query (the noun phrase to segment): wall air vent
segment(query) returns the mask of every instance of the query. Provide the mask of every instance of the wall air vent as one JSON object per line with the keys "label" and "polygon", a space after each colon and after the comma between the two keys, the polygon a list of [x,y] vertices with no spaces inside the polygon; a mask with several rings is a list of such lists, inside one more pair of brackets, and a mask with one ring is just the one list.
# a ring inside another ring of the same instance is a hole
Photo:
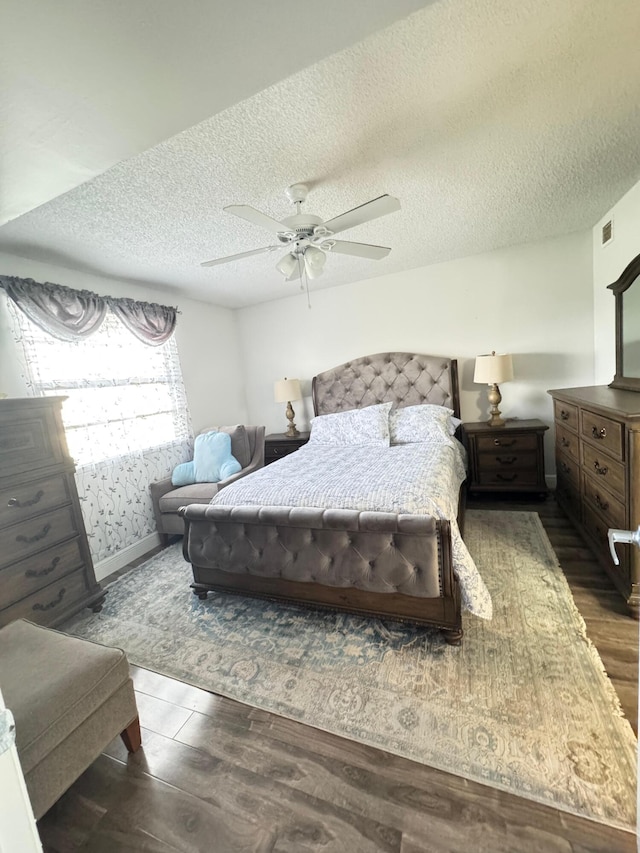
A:
{"label": "wall air vent", "polygon": [[604,224],[602,228],[602,245],[608,244],[613,238],[613,220],[610,220]]}

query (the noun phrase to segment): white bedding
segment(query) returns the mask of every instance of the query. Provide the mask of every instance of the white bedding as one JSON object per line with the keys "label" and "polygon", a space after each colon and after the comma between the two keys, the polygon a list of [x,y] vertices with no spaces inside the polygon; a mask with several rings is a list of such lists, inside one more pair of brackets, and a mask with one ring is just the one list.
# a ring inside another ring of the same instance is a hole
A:
{"label": "white bedding", "polygon": [[449,520],[451,524],[453,567],[460,584],[463,606],[476,616],[488,619],[492,618],[492,605],[490,595],[462,539],[456,520],[459,489],[465,477],[464,450],[454,438],[442,443],[416,443],[389,447],[373,446],[335,446],[312,444],[225,487],[212,500],[213,504],[233,505],[304,506],[381,511],[428,515]]}

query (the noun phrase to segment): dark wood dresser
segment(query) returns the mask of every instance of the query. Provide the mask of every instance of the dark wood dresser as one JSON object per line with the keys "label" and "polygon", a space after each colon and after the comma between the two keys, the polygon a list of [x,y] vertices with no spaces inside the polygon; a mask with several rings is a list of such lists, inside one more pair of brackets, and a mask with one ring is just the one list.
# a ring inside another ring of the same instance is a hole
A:
{"label": "dark wood dresser", "polygon": [[616,567],[610,556],[607,534],[609,528],[636,529],[640,522],[640,393],[614,389],[607,386],[592,386],[548,391],[554,401],[555,430],[556,434],[557,500],[592,545],[596,554],[627,602],[635,618],[640,618],[640,551],[631,545],[617,544],[620,565]]}
{"label": "dark wood dresser", "polygon": [[538,420],[508,420],[503,427],[491,427],[487,422],[463,423],[463,440],[467,447],[469,456],[469,468],[468,491],[472,493],[488,492],[493,493],[518,492],[534,493],[546,497],[547,489],[545,478],[543,439],[548,426]]}
{"label": "dark wood dresser", "polygon": [[265,437],[265,466],[284,456],[291,454],[308,442],[310,433],[308,432],[300,432],[299,436],[293,437],[288,436],[285,434],[270,434]]}
{"label": "dark wood dresser", "polygon": [[61,416],[63,397],[0,399],[0,627],[20,617],[45,625],[56,625],[87,605],[98,611],[104,598],[104,592],[96,580],[87,540],[74,478],[75,465],[68,452]]}

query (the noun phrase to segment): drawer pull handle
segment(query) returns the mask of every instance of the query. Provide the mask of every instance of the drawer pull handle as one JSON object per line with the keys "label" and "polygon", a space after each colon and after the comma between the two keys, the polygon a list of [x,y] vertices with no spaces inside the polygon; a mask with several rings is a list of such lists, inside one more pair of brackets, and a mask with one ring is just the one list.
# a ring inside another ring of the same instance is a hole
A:
{"label": "drawer pull handle", "polygon": [[23,508],[32,506],[38,503],[44,495],[44,491],[39,490],[33,498],[22,502],[16,498],[10,498],[7,504],[8,507]]}
{"label": "drawer pull handle", "polygon": [[567,474],[570,474],[571,470],[569,465],[565,462],[563,460],[560,464],[560,467],[563,472]]}
{"label": "drawer pull handle", "polygon": [[570,418],[570,414],[569,412],[565,410],[561,410],[560,415],[561,420],[565,421],[569,419]]}
{"label": "drawer pull handle", "polygon": [[571,444],[570,440],[564,437],[562,437],[560,441],[561,446],[566,448],[570,446]]}
{"label": "drawer pull handle", "polygon": [[595,426],[593,426],[591,432],[593,439],[601,440],[605,438],[607,434],[605,427],[599,429]]}
{"label": "drawer pull handle", "polygon": [[506,482],[514,482],[517,478],[517,473],[513,473],[510,475],[504,475],[500,473],[496,474],[497,479]]}
{"label": "drawer pull handle", "polygon": [[602,500],[599,495],[600,494],[596,494],[594,499],[596,504],[601,510],[606,511],[607,511],[609,507],[609,503],[606,501],[602,501]]}
{"label": "drawer pull handle", "polygon": [[504,447],[511,447],[516,443],[516,439],[512,439],[507,441],[496,438],[494,441],[494,445]]}
{"label": "drawer pull handle", "polygon": [[600,466],[600,465],[597,459],[594,463],[594,466],[596,473],[602,476],[606,476],[608,472],[608,466]]}
{"label": "drawer pull handle", "polygon": [[517,456],[507,457],[496,456],[496,460],[501,464],[506,465],[510,465],[517,461]]}
{"label": "drawer pull handle", "polygon": [[25,572],[25,576],[28,578],[36,578],[43,577],[49,574],[54,571],[59,562],[61,558],[59,556],[54,558],[50,565],[40,570],[30,569]]}
{"label": "drawer pull handle", "polygon": [[51,524],[47,523],[43,528],[41,532],[31,537],[20,535],[16,537],[16,541],[21,542],[27,544],[32,544],[46,537],[51,530]]}
{"label": "drawer pull handle", "polygon": [[66,592],[66,588],[62,588],[59,593],[57,597],[46,604],[37,603],[33,605],[32,610],[37,611],[47,611],[57,606],[61,603]]}

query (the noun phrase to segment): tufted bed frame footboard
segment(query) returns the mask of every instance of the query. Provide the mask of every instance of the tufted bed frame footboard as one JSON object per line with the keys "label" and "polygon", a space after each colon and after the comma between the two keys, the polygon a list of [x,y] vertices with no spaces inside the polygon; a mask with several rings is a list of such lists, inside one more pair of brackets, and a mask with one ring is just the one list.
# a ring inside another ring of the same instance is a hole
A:
{"label": "tufted bed frame footboard", "polygon": [[[460,588],[452,568],[450,522],[427,516],[373,511],[277,506],[233,506],[218,504],[186,506],[180,510],[185,522],[184,557],[193,566],[193,592],[204,599],[212,589],[385,618],[404,620],[441,629],[447,642],[457,645],[462,637]],[[456,361],[450,359],[409,353],[383,353],[347,363],[314,378],[313,389],[315,414],[348,410],[391,400],[397,406],[430,403],[449,406],[459,416],[459,404]],[[457,519],[462,523],[462,504]]]}

